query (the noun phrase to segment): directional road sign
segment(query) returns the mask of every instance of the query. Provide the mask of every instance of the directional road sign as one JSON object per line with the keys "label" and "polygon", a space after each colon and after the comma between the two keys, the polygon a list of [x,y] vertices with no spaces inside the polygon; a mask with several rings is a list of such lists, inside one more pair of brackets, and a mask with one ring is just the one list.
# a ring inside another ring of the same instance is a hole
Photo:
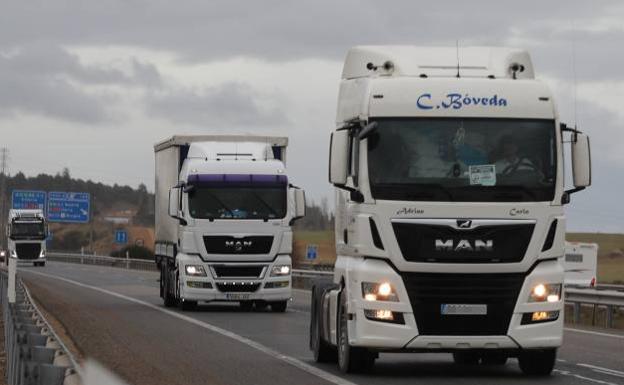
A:
{"label": "directional road sign", "polygon": [[45,211],[46,196],[46,192],[42,191],[15,190],[14,190],[12,192],[12,209],[40,209]]}
{"label": "directional road sign", "polygon": [[48,221],[53,222],[78,223],[88,223],[90,218],[90,193],[64,192],[48,192]]}
{"label": "directional road sign", "polygon": [[128,234],[126,230],[116,230],[115,233],[115,243],[122,244],[127,244],[128,242]]}

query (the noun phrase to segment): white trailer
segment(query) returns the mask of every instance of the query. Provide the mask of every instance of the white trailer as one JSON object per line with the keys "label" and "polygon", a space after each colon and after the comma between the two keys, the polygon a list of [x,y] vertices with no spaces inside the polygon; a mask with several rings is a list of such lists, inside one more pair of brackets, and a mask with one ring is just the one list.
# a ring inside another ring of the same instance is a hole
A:
{"label": "white trailer", "polygon": [[596,286],[598,248],[598,244],[594,243],[572,242],[566,242],[564,255],[565,285],[568,286],[592,288]]}
{"label": "white trailer", "polygon": [[46,262],[46,252],[47,222],[43,211],[38,209],[10,209],[9,213],[7,231],[9,256],[15,258],[21,263],[31,263],[35,266],[44,266]]}
{"label": "white trailer", "polygon": [[[589,139],[585,134],[560,123],[551,91],[535,77],[529,54],[519,49],[477,47],[465,48],[428,48],[396,46],[366,46],[352,48],[347,55],[340,84],[336,126],[331,136],[329,178],[336,189],[336,260],[333,282],[316,282],[312,298],[310,345],[317,361],[336,361],[343,372],[369,369],[380,352],[450,352],[458,364],[505,364],[509,357],[518,357],[521,369],[527,374],[544,375],[551,373],[563,335],[562,264],[566,218],[562,206],[569,203],[571,194],[590,185]],[[570,137],[574,188],[564,189],[563,136]]]}
{"label": "white trailer", "polygon": [[304,192],[290,183],[285,166],[288,139],[284,137],[223,135],[219,136],[174,136],[155,145],[156,195],[156,229],[155,254],[161,273],[160,294],[166,306],[180,305],[184,309],[194,308],[198,301],[236,301],[246,310],[259,305],[270,305],[273,311],[284,312],[291,297],[291,282],[292,222],[305,214],[305,201]]}

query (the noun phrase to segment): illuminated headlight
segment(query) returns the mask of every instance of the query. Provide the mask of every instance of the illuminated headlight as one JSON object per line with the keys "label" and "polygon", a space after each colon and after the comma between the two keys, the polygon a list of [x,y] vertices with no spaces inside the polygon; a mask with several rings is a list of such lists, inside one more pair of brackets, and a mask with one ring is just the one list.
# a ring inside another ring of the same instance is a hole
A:
{"label": "illuminated headlight", "polygon": [[206,276],[206,273],[202,265],[186,265],[185,268],[186,275],[193,276]]}
{"label": "illuminated headlight", "polygon": [[532,288],[529,300],[531,302],[556,302],[560,301],[561,297],[561,284],[542,284],[540,283]]}
{"label": "illuminated headlight", "polygon": [[1,252],[0,250],[0,257],[3,257],[3,259],[6,255],[6,251],[2,250]]}
{"label": "illuminated headlight", "polygon": [[275,265],[274,267],[273,265],[270,276],[286,276],[290,274],[291,270],[291,266],[289,265]]}
{"label": "illuminated headlight", "polygon": [[362,290],[363,298],[367,301],[385,301],[398,302],[398,297],[393,287],[390,283],[386,282],[377,283],[369,282],[362,282]]}

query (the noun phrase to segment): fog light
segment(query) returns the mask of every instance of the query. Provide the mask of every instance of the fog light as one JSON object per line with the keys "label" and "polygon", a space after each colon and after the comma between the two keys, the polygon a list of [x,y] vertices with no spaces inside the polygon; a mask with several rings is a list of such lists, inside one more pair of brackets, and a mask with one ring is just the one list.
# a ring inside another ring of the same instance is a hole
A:
{"label": "fog light", "polygon": [[366,318],[370,320],[382,322],[394,323],[399,324],[404,324],[404,318],[402,313],[396,312],[392,312],[391,310],[383,309],[365,309],[364,312]]}
{"label": "fog light", "polygon": [[289,285],[289,281],[277,281],[275,282],[267,282],[264,287],[268,289],[275,288],[281,288],[288,287]]}
{"label": "fog light", "polygon": [[521,322],[522,325],[545,322],[553,321],[557,320],[559,315],[559,311],[539,311],[535,312],[529,313],[524,313]]}
{"label": "fog light", "polygon": [[187,286],[191,288],[195,288],[212,289],[212,284],[211,282],[191,281],[187,281]]}

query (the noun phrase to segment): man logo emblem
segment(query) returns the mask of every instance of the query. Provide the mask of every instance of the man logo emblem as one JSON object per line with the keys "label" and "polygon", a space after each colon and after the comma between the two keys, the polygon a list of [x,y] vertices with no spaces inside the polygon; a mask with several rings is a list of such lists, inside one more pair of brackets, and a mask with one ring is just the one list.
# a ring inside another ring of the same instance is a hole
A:
{"label": "man logo emblem", "polygon": [[244,241],[227,241],[225,242],[225,246],[229,248],[233,248],[235,252],[240,252],[242,251],[244,247],[251,247],[252,245],[252,241],[246,241],[242,240]]}
{"label": "man logo emblem", "polygon": [[457,223],[458,228],[467,229],[471,228],[472,224],[472,220],[460,219],[459,220],[458,218]]}

